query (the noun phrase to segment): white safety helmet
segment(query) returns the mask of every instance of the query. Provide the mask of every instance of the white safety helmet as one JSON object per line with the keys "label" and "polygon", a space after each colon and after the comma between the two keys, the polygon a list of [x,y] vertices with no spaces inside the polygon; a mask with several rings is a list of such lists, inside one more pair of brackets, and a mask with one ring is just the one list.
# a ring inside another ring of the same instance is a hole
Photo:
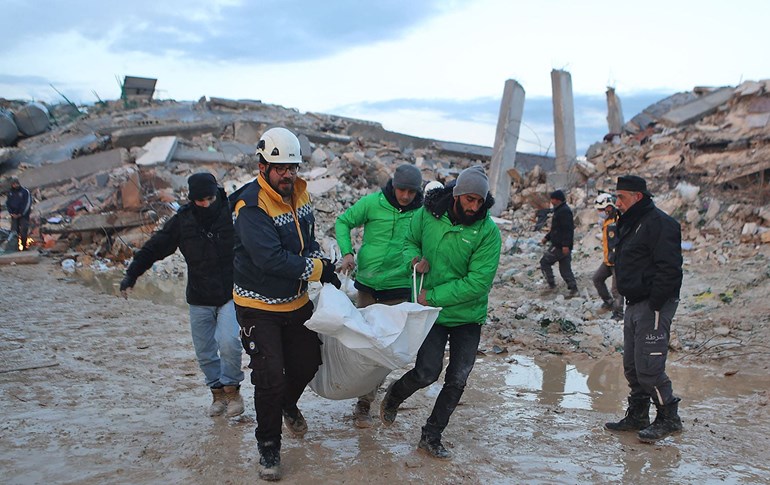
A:
{"label": "white safety helmet", "polygon": [[265,162],[270,163],[278,163],[285,164],[290,163],[299,164],[302,160],[300,150],[300,144],[297,136],[287,129],[282,127],[275,127],[264,132],[258,143],[256,153],[261,154]]}
{"label": "white safety helmet", "polygon": [[601,193],[596,197],[594,206],[598,210],[602,210],[608,207],[616,207],[615,202],[613,195],[608,193]]}
{"label": "white safety helmet", "polygon": [[426,193],[435,189],[439,189],[444,188],[444,185],[440,182],[435,180],[430,182],[425,186],[424,191]]}

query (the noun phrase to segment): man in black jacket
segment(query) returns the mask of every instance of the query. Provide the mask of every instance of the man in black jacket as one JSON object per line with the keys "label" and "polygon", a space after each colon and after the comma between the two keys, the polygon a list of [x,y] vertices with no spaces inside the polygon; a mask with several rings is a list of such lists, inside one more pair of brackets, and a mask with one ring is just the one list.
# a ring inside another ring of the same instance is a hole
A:
{"label": "man in black jacket", "polygon": [[[678,305],[682,279],[681,230],[677,222],[654,205],[645,180],[637,176],[620,176],[617,183],[617,207],[622,213],[618,221],[619,242],[616,251],[616,272],[618,291],[625,297],[627,305],[624,320],[624,351],[623,355],[624,373],[630,389],[629,406],[625,417],[618,422],[606,423],[605,428],[614,431],[639,431],[638,436],[642,442],[653,442],[683,430],[678,411],[679,398],[674,396],[671,382],[665,371],[671,324]],[[655,421],[650,425],[649,410],[651,398],[657,409]]]}
{"label": "man in black jacket", "polygon": [[18,178],[14,177],[10,178],[11,187],[8,193],[6,204],[7,209],[11,217],[11,231],[16,233],[18,240],[18,245],[21,251],[28,249],[28,233],[32,201],[32,198],[29,190],[21,185]]}
{"label": "man in black jacket", "polygon": [[571,267],[571,254],[573,246],[574,232],[574,224],[572,211],[566,203],[566,198],[563,190],[556,190],[550,194],[550,204],[554,207],[550,231],[542,240],[543,244],[550,243],[540,261],[540,266],[550,291],[556,288],[552,267],[558,261],[560,274],[566,283],[569,291],[568,297],[575,297],[578,293],[576,280]]}
{"label": "man in black jacket", "polygon": [[190,203],[183,206],[166,223],[161,230],[154,234],[134,256],[120,285],[121,294],[127,298],[127,290],[135,285],[137,278],[159,261],[174,253],[178,248],[184,257],[188,268],[186,298],[189,306],[192,337],[197,359],[214,399],[208,411],[210,416],[225,415],[230,418],[244,413],[244,406],[240,391],[240,383],[245,376],[241,368],[242,349],[232,296],[233,276],[233,250],[234,232],[230,207],[224,190],[218,187],[216,180],[210,173],[195,173],[188,178]]}

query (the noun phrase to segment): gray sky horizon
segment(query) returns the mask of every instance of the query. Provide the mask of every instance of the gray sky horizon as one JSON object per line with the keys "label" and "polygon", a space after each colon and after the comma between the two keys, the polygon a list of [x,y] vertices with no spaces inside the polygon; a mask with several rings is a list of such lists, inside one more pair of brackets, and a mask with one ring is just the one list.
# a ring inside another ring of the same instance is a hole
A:
{"label": "gray sky horizon", "polygon": [[126,75],[158,78],[157,99],[195,100],[203,96],[258,100],[300,110],[329,113],[381,122],[386,129],[425,137],[491,146],[505,79],[516,79],[527,91],[519,151],[553,155],[550,70],[563,69],[572,75],[578,154],[606,133],[606,86],[614,87],[622,102],[626,121],[653,102],[697,86],[723,86],[770,77],[770,61],[763,53],[765,22],[770,16],[770,2],[741,0],[727,4],[714,0],[668,2],[651,0],[642,7],[607,0],[519,2],[500,0],[391,0],[387,2],[280,0],[169,0],[162,2],[136,0],[130,4],[76,0],[70,2],[5,0],[0,24],[5,36],[0,48],[0,97],[57,102],[62,100],[51,85],[79,105],[120,97],[119,80]]}

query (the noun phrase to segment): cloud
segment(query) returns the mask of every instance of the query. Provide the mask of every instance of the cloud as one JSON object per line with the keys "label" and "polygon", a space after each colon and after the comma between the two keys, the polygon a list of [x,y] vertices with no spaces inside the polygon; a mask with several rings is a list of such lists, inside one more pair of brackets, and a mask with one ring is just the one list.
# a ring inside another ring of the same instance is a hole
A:
{"label": "cloud", "polygon": [[[2,26],[5,38],[0,51],[8,51],[39,36],[61,34],[74,31],[95,42],[109,41],[111,51],[164,55],[169,54],[212,62],[237,61],[280,63],[307,60],[331,55],[349,48],[394,39],[450,7],[440,0],[421,1],[391,0],[384,2],[361,2],[357,0],[340,0],[323,2],[296,0],[262,0],[258,2],[218,0],[135,0],[125,3],[72,0],[64,6],[58,1],[49,0],[36,2],[13,1],[4,7]],[[448,4],[454,6],[468,2],[456,0]]]}

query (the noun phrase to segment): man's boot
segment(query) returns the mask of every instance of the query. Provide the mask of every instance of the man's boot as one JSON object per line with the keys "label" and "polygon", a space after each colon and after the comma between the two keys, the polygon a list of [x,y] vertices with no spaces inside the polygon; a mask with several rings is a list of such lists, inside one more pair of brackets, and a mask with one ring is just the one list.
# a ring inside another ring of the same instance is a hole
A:
{"label": "man's boot", "polygon": [[565,296],[566,299],[570,299],[575,297],[579,295],[579,292],[577,287],[571,287],[573,288],[568,288],[568,292]]}
{"label": "man's boot", "polygon": [[362,400],[358,400],[355,406],[353,415],[354,419],[354,423],[357,428],[370,428],[373,423],[372,417],[370,415],[370,403]]}
{"label": "man's boot", "polygon": [[638,431],[650,426],[649,412],[650,402],[649,398],[634,398],[628,397],[629,405],[625,417],[618,422],[611,422],[605,423],[605,428],[611,431]]}
{"label": "man's boot", "polygon": [[681,420],[678,414],[678,404],[681,400],[677,397],[672,403],[662,406],[656,404],[657,412],[656,418],[650,426],[643,429],[637,434],[640,441],[648,443],[653,443],[658,440],[662,439],[673,434],[681,432],[683,428]]}
{"label": "man's boot", "polygon": [[244,403],[241,395],[240,394],[240,386],[224,386],[223,390],[227,400],[225,415],[227,417],[234,417],[240,415],[244,412]]}
{"label": "man's boot", "polygon": [[441,442],[441,438],[440,435],[436,436],[429,435],[423,430],[418,446],[418,448],[435,458],[445,460],[451,457],[450,453],[446,449]]}
{"label": "man's boot", "polygon": [[223,388],[211,388],[212,395],[213,397],[213,401],[209,408],[208,413],[210,417],[220,416],[226,412],[227,406],[227,399]]}
{"label": "man's boot", "polygon": [[262,443],[258,443],[258,450],[260,455],[259,464],[259,477],[264,480],[269,481],[279,481],[282,477],[282,473],[280,463],[280,442],[269,441]]}
{"label": "man's boot", "polygon": [[283,417],[284,423],[292,434],[297,438],[301,438],[304,436],[308,429],[306,420],[299,409],[295,408],[294,410],[283,410]]}
{"label": "man's boot", "polygon": [[392,381],[387,389],[380,406],[380,418],[384,426],[391,426],[394,422],[397,416],[398,409],[400,405],[392,396],[392,389],[396,381]]}

